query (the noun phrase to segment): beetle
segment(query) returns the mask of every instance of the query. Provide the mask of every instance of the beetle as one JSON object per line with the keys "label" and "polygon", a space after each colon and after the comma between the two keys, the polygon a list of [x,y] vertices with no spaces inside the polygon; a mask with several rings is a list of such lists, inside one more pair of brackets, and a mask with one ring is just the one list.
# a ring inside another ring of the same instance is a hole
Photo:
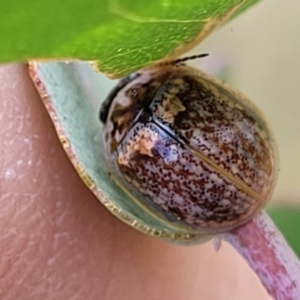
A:
{"label": "beetle", "polygon": [[254,104],[241,93],[224,83],[182,62],[207,55],[203,54],[151,66],[122,79],[109,95],[100,110],[100,119],[103,124],[105,155],[112,178],[129,194],[136,203],[158,218],[201,234],[212,234],[227,231],[243,224],[255,216],[267,204],[275,185],[277,169],[277,150],[272,131],[264,116]]}

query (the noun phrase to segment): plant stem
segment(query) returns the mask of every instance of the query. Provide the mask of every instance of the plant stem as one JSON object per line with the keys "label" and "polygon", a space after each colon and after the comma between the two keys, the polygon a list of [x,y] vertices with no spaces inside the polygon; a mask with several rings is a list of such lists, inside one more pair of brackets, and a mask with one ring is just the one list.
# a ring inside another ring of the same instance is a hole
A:
{"label": "plant stem", "polygon": [[256,273],[270,295],[277,300],[300,300],[300,263],[293,251],[287,243],[282,235],[266,212],[263,212],[246,224],[230,232],[222,234],[222,238],[229,242],[247,261],[250,266]]}

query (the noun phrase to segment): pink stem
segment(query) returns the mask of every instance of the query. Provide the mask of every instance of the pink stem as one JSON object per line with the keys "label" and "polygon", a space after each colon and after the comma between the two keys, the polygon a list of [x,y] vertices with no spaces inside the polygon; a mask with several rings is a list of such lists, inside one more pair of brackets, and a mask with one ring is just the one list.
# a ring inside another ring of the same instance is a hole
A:
{"label": "pink stem", "polygon": [[233,246],[247,261],[250,266],[257,274],[270,295],[277,300],[300,300],[300,262],[272,221],[266,212],[262,212],[251,221],[237,229],[222,235],[223,238],[233,245]]}

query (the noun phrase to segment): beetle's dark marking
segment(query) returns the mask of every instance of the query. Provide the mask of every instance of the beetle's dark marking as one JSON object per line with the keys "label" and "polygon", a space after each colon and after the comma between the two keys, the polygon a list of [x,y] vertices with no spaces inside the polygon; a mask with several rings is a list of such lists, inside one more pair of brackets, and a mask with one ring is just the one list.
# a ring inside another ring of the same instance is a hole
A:
{"label": "beetle's dark marking", "polygon": [[138,73],[134,73],[122,79],[118,84],[109,94],[106,99],[103,103],[101,107],[99,115],[99,120],[100,118],[101,122],[105,123],[107,119],[110,107],[112,102],[119,92],[121,90],[129,83],[141,75]]}

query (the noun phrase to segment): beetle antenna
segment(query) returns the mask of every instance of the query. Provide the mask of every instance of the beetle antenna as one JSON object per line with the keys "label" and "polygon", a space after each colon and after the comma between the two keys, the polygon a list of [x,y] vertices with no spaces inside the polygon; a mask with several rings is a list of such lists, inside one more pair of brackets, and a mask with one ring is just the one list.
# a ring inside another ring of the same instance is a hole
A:
{"label": "beetle antenna", "polygon": [[162,65],[174,65],[187,61],[201,58],[205,57],[209,55],[208,53],[202,53],[204,54],[199,54],[191,56],[189,56],[185,57],[170,61],[162,62]]}
{"label": "beetle antenna", "polygon": [[191,56],[189,56],[181,58],[175,60],[170,62],[170,63],[175,64],[176,64],[187,61],[201,58],[205,57],[209,55],[208,53],[202,53],[204,54],[199,54]]}

